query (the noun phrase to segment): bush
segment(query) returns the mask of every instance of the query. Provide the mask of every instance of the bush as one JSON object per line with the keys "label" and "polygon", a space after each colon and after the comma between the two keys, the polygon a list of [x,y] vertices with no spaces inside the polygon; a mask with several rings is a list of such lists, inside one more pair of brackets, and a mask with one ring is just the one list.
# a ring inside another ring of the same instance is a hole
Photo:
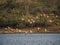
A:
{"label": "bush", "polygon": [[56,21],[54,22],[56,25],[60,25],[60,21]]}
{"label": "bush", "polygon": [[6,18],[2,16],[0,16],[0,27],[6,27],[7,26],[7,22],[8,22],[7,18]]}
{"label": "bush", "polygon": [[16,26],[19,22],[20,21],[14,20],[10,20],[12,21],[8,21],[8,26],[13,27],[15,28]]}
{"label": "bush", "polygon": [[17,28],[18,28],[22,29],[26,27],[26,25],[25,24],[21,22],[22,23],[17,24]]}

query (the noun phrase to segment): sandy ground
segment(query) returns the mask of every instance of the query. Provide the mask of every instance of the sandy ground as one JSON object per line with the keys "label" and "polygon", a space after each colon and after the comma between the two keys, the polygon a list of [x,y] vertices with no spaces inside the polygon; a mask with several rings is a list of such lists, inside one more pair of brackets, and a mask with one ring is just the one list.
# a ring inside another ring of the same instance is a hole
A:
{"label": "sandy ground", "polygon": [[24,33],[28,34],[29,33],[60,33],[60,26],[52,26],[54,27],[49,27],[45,28],[39,27],[30,28],[20,29],[15,29],[8,27],[10,28],[6,28],[0,29],[0,34],[13,34],[17,33],[15,34],[20,33],[20,34]]}

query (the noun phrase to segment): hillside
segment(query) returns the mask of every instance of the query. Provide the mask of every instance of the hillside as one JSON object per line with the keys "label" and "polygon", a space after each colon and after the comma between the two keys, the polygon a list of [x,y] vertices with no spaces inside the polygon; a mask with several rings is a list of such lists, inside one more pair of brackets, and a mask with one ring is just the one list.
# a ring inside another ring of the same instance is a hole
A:
{"label": "hillside", "polygon": [[[56,27],[60,26],[60,1],[58,0],[0,0],[0,28],[6,28],[10,27],[16,29],[16,28],[21,29],[29,28],[40,27],[43,29],[43,28],[52,27],[57,26]],[[52,29],[53,29],[54,28],[52,28]],[[60,28],[59,29],[60,31]]]}

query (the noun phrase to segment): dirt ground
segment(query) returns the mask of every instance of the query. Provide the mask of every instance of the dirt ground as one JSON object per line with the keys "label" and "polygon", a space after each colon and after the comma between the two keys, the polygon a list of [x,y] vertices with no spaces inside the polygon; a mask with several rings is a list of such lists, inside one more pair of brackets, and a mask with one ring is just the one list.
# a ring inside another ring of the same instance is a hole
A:
{"label": "dirt ground", "polygon": [[60,33],[60,26],[54,26],[45,28],[39,27],[29,28],[19,29],[7,28],[0,29],[0,34],[19,34],[17,33],[24,34],[30,34],[35,33],[33,34],[38,33]]}

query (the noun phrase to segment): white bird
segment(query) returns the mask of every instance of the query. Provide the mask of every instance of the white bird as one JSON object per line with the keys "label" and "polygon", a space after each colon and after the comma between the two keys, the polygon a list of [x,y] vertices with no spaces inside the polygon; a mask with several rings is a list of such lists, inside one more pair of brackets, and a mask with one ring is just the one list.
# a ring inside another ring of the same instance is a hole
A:
{"label": "white bird", "polygon": [[42,28],[38,27],[37,29],[40,30]]}
{"label": "white bird", "polygon": [[54,22],[51,20],[49,20],[49,22]]}
{"label": "white bird", "polygon": [[47,29],[45,29],[45,32],[47,32]]}
{"label": "white bird", "polygon": [[25,31],[26,34],[29,32]]}
{"label": "white bird", "polygon": [[56,17],[58,17],[57,14]]}
{"label": "white bird", "polygon": [[22,32],[20,29],[19,32]]}
{"label": "white bird", "polygon": [[46,17],[49,18],[49,16]]}
{"label": "white bird", "polygon": [[8,28],[3,28],[6,30],[8,30]]}
{"label": "white bird", "polygon": [[34,31],[30,30],[30,34],[31,33]]}

